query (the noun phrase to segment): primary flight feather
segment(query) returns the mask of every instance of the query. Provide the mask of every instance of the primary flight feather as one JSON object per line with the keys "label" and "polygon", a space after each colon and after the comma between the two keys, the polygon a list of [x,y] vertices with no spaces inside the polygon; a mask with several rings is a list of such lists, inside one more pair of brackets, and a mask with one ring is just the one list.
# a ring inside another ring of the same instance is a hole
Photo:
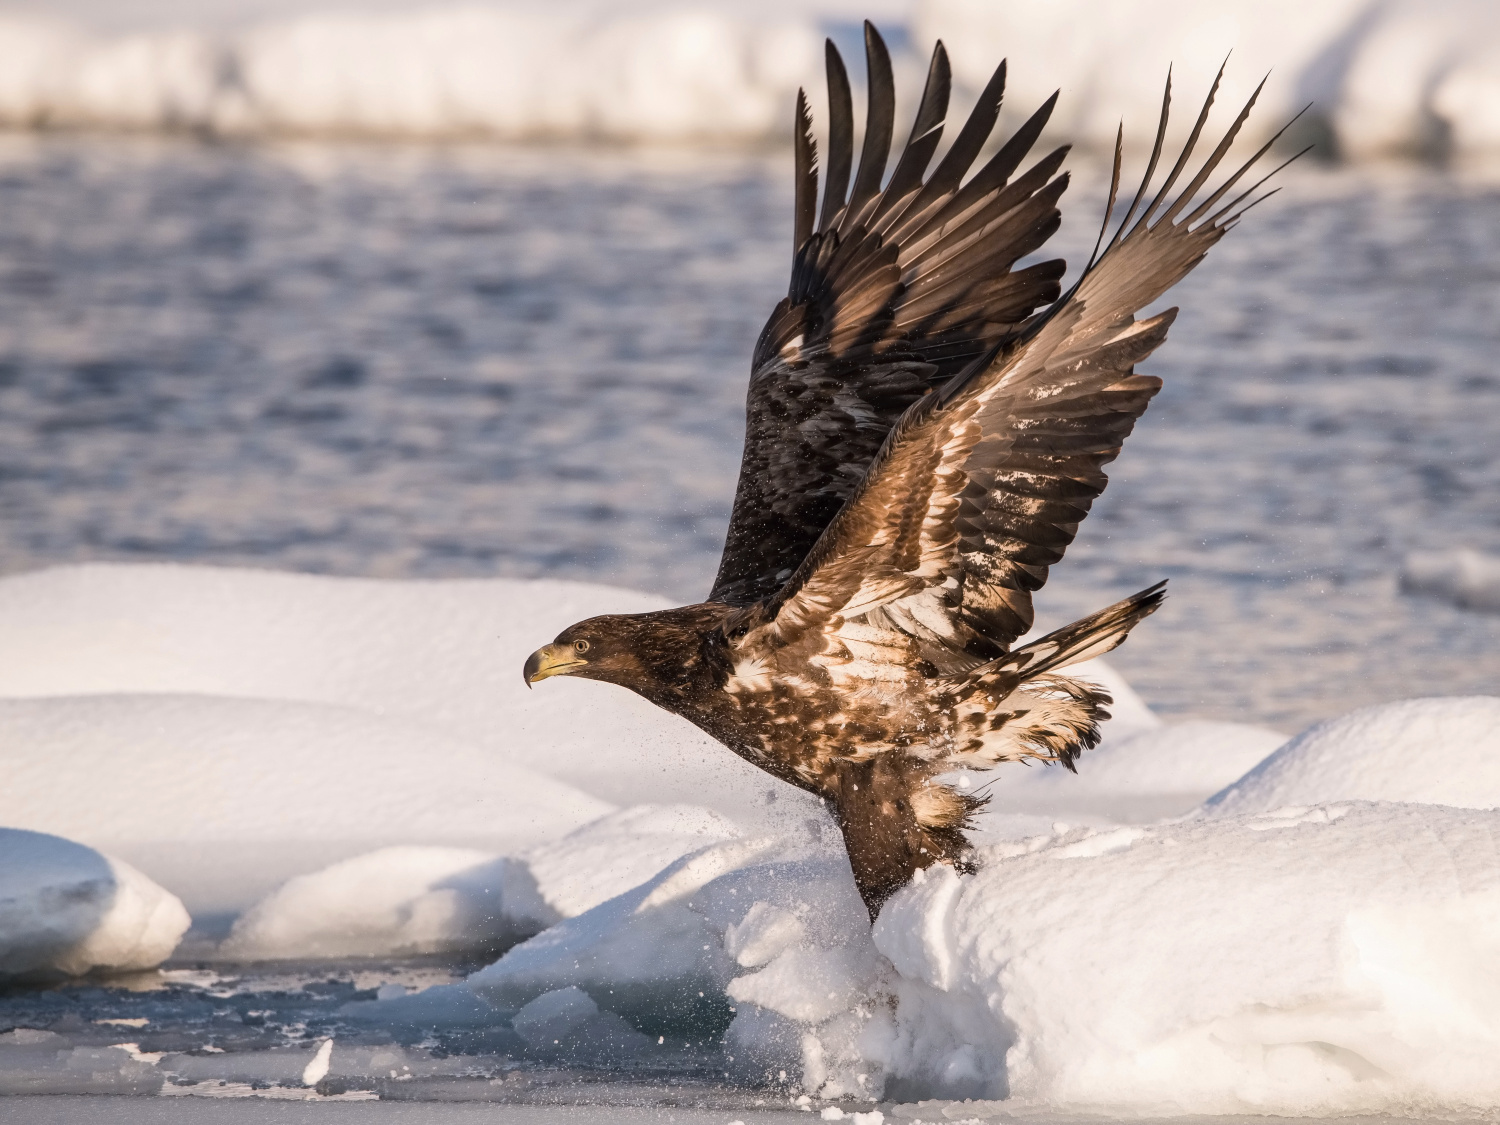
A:
{"label": "primary flight feather", "polygon": [[916,871],[938,861],[968,868],[967,823],[982,802],[941,782],[943,773],[1029,758],[1066,765],[1097,743],[1110,696],[1065,669],[1112,649],[1163,600],[1162,583],[1018,649],[1033,620],[1032,600],[1106,483],[1104,469],[1162,383],[1135,370],[1164,340],[1177,310],[1134,319],[1196,265],[1248,204],[1237,186],[1270,145],[1205,194],[1256,98],[1252,97],[1209,156],[1189,175],[1218,81],[1162,185],[1151,194],[1168,124],[1170,82],[1146,175],[1106,244],[1119,189],[1120,145],[1099,250],[1066,295],[1060,259],[1017,267],[1058,229],[1066,147],[1043,156],[1018,175],[1056,103],[1051,97],[976,171],[970,172],[997,123],[1007,70],[1002,62],[949,150],[928,173],[943,133],[951,80],[946,52],[937,44],[910,137],[887,178],[895,104],[889,53],[867,23],[868,121],[856,169],[850,84],[839,52],[826,45],[830,112],[827,171],[821,207],[811,117],[804,94],[796,101],[794,238],[791,286],[761,332],[752,361],[743,462],[723,558],[708,601],[670,611],[597,617],[572,626],[525,662],[527,683],[566,674],[618,684],[685,718],[758,767],[829,802],[870,915]]}

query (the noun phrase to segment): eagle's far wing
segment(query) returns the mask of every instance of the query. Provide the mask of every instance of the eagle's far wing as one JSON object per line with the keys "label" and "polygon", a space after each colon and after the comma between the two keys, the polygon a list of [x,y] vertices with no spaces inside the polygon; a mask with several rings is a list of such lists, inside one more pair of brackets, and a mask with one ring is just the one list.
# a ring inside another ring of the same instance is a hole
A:
{"label": "eagle's far wing", "polygon": [[[741,615],[747,656],[792,646],[826,664],[886,663],[920,657],[930,675],[958,672],[999,656],[1032,622],[1031,594],[1042,585],[1106,483],[1104,470],[1161,384],[1133,370],[1164,340],[1176,309],[1139,322],[1134,316],[1189,272],[1243,212],[1248,191],[1224,201],[1270,147],[1270,142],[1204,199],[1206,182],[1221,162],[1255,100],[1253,95],[1211,155],[1175,196],[1213,102],[1218,80],[1165,184],[1146,203],[1166,128],[1170,82],[1153,153],[1140,190],[1105,248],[1071,291],[1016,341],[909,409],[892,432],[861,486],[781,592]],[[1106,229],[1115,204],[1120,160],[1118,141]]]}
{"label": "eagle's far wing", "polygon": [[1057,298],[1065,263],[1053,260],[1016,270],[1017,261],[1040,248],[1060,224],[1056,204],[1068,181],[1057,173],[1067,149],[1058,149],[1012,180],[1052,112],[1055,94],[966,183],[965,178],[996,125],[1005,82],[1005,64],[1001,63],[947,154],[926,174],[941,137],[949,96],[949,65],[942,43],[937,44],[910,139],[882,191],[892,136],[894,93],[889,56],[876,30],[865,24],[870,107],[858,169],[853,169],[853,122],[849,80],[833,43],[827,45],[830,122],[827,181],[818,212],[816,155],[806,97],[797,102],[794,258],[789,294],[775,308],[756,345],[748,394],[745,451],[725,549],[710,599],[742,606],[766,597],[783,585],[860,482],[889,430],[914,402],[1020,331],[1037,310]]}

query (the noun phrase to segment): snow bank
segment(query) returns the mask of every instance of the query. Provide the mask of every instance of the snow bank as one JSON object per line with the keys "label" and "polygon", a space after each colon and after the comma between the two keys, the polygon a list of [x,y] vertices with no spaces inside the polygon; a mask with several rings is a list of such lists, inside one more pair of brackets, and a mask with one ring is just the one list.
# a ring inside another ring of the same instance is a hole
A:
{"label": "snow bank", "polygon": [[[0,698],[165,693],[328,704],[419,727],[447,740],[443,751],[410,762],[397,753],[347,774],[338,792],[353,805],[386,788],[381,769],[400,767],[388,788],[462,796],[455,789],[473,784],[477,753],[552,777],[612,805],[676,802],[710,806],[738,821],[763,816],[770,780],[686,723],[617,688],[559,677],[528,691],[520,674],[526,655],[576,620],[605,612],[635,612],[664,607],[662,598],[611,587],[564,581],[387,581],[322,577],[237,569],[159,565],[94,565],[60,568],[0,579]],[[455,738],[474,748],[452,770],[443,764]],[[781,805],[798,803],[799,794],[779,785]],[[39,798],[55,805],[51,789]],[[573,819],[556,836],[582,823]]]}
{"label": "snow bank", "polygon": [[552,136],[629,138],[754,137],[785,131],[791,94],[822,62],[817,21],[797,14],[756,18],[732,6],[438,3],[397,12],[363,11],[334,6],[241,27],[100,32],[58,21],[8,14],[0,22],[0,117],[11,124],[71,124],[143,128],[205,128],[223,132],[322,132],[433,135]]}
{"label": "snow bank", "polygon": [[330,705],[201,696],[124,694],[0,701],[0,744],[5,746],[7,783],[0,787],[0,818],[18,826],[61,833],[126,855],[192,902],[197,912],[243,908],[287,877],[384,843],[412,841],[520,849],[562,834],[612,810],[613,805],[426,724]]}
{"label": "snow bank", "polygon": [[122,972],[154,968],[169,956],[191,923],[182,903],[131,866],[82,845],[55,836],[0,827],[0,978],[74,976],[95,972]]}
{"label": "snow bank", "polygon": [[[728,840],[686,856],[651,880],[519,944],[446,1000],[476,995],[509,1014],[534,1003],[564,1024],[612,1013],[646,1035],[691,1036],[722,1028],[731,1065],[747,1080],[788,1079],[821,1098],[1006,1098],[1005,1111],[1316,1114],[1474,1110],[1500,1107],[1500,1080],[1492,1065],[1500,1019],[1500,810],[1458,808],[1487,784],[1483,759],[1500,760],[1492,745],[1500,700],[1413,701],[1360,711],[1296,738],[1227,792],[1259,792],[1263,799],[1151,826],[1066,827],[984,847],[976,876],[935,867],[888,902],[872,934],[834,835]],[[1128,739],[1099,757],[1125,790],[1161,795],[1169,784],[1212,785],[1232,761],[1252,762],[1276,741],[1275,733],[1225,724],[1185,724],[1139,735],[1156,739],[1132,768]],[[1469,795],[1431,785],[1437,747],[1471,784]],[[1322,788],[1297,790],[1298,807],[1265,808],[1293,791],[1260,779],[1297,776]],[[1385,788],[1433,803],[1380,803]]]}
{"label": "snow bank", "polygon": [[[1222,59],[1234,51],[1224,89],[1224,102],[1239,105],[1269,70],[1257,131],[1264,134],[1311,100],[1315,118],[1343,155],[1353,158],[1436,152],[1478,153],[1500,151],[1500,9],[1486,0],[1272,0],[1132,0],[1102,5],[1089,0],[1051,0],[1047,3],[999,4],[986,0],[921,0],[916,9],[913,39],[922,44],[941,36],[951,50],[957,79],[977,91],[1001,56],[1011,59],[1009,105],[1030,107],[1062,87],[1056,123],[1063,135],[1111,145],[1121,116],[1137,142],[1137,156],[1157,118],[1162,81],[1171,63],[1178,106],[1197,105]],[[1178,110],[1179,124],[1185,132],[1194,112]]]}
{"label": "snow bank", "polygon": [[1044,829],[1060,816],[1078,823],[1145,823],[1186,813],[1258,764],[1286,741],[1285,736],[1263,727],[1246,724],[1198,720],[1116,734],[1109,726],[1104,744],[1079,758],[1076,775],[1054,767],[1009,767],[987,774],[971,773],[963,776],[969,787],[990,794],[991,802],[981,817],[980,828],[985,835],[1014,836],[1017,819]]}
{"label": "snow bank", "polygon": [[510,857],[470,849],[412,846],[383,848],[290,880],[239,917],[215,955],[226,960],[253,960],[391,956],[500,950],[565,918],[577,915],[644,883],[682,856],[739,834],[735,825],[710,810],[685,806],[636,806],[601,818],[559,840]]}
{"label": "snow bank", "polygon": [[531,1010],[566,1029],[611,1012],[645,1035],[694,1037],[724,1028],[730,1065],[744,1078],[775,1081],[781,1071],[808,1092],[825,1098],[1007,1098],[1007,1112],[1276,1113],[1417,1112],[1500,1107],[1500,1079],[1492,1065],[1500,1015],[1500,812],[1344,801],[1309,809],[1144,827],[1070,829],[986,850],[977,876],[936,867],[889,902],[872,935],[845,864],[832,854],[789,856],[776,841],[735,841],[689,856],[641,887],[536,936],[471,978],[467,989],[507,1013]]}
{"label": "snow bank", "polygon": [[502,948],[545,927],[553,918],[536,916],[536,899],[523,870],[504,858],[471,849],[407,846],[386,848],[338,863],[318,872],[295,877],[237,919],[218,955],[238,961],[294,958],[396,956],[464,952]]}
{"label": "snow bank", "polygon": [[1469,549],[1439,552],[1415,552],[1406,557],[1401,577],[1402,588],[1407,591],[1436,595],[1464,608],[1493,611],[1500,611],[1500,558]]}
{"label": "snow bank", "polygon": [[227,22],[204,14],[179,27],[130,26],[126,16],[97,27],[13,13],[0,17],[0,121],[135,128],[193,128],[232,133],[351,133],[641,139],[752,138],[786,134],[796,86],[805,84],[821,97],[822,37],[831,30],[857,51],[849,25],[860,16],[875,14],[898,47],[897,61],[917,83],[923,60],[900,49],[904,22],[921,54],[937,36],[949,45],[960,82],[977,91],[998,59],[1010,56],[1013,105],[1034,105],[1060,86],[1065,94],[1056,121],[1073,138],[1109,143],[1121,112],[1137,131],[1151,128],[1168,63],[1192,98],[1231,48],[1236,56],[1225,95],[1241,99],[1264,72],[1272,71],[1261,128],[1312,100],[1320,127],[1349,156],[1500,150],[1500,14],[1485,0],[1225,0],[1208,6],[1191,0],[1133,0],[1101,6],[1088,0],[1002,5],[985,0],[919,0],[914,5],[882,3],[875,12],[832,0],[749,6],[702,0],[613,4],[431,1],[393,9],[386,3],[336,4]]}
{"label": "snow bank", "polygon": [[1406,1111],[1500,1106],[1500,1075],[1493,1066],[1500,1016],[1500,814],[1429,806],[1349,804],[1148,829],[1079,830],[988,853],[981,873],[965,880],[942,868],[895,896],[881,917],[873,940],[899,972],[897,1012],[878,1053],[890,1073],[946,1096],[1010,1097],[1017,1102],[1109,1111],[1297,1114]]}
{"label": "snow bank", "polygon": [[[649,595],[582,583],[508,581],[386,582],[194,567],[98,565],[64,568],[0,579],[0,734],[11,769],[0,791],[0,822],[69,836],[124,856],[188,899],[195,913],[244,909],[289,878],[389,844],[437,845],[513,853],[561,836],[623,805],[677,801],[708,806],[744,825],[778,824],[817,813],[816,801],[771,780],[684,722],[617,688],[560,679],[527,691],[519,671],[527,655],[573,621],[599,613],[640,611],[664,604]],[[59,761],[70,763],[66,786],[56,776]]]}
{"label": "snow bank", "polygon": [[1208,815],[1232,816],[1337,800],[1407,801],[1486,809],[1500,807],[1500,697],[1449,697],[1409,700],[1363,708],[1309,728],[1239,780],[1212,797],[1203,808]]}
{"label": "snow bank", "polygon": [[535,847],[520,857],[534,886],[539,902],[558,919],[576,916],[649,880],[682,857],[741,835],[736,824],[709,809],[686,805],[668,806],[641,805],[602,818],[556,842]]}

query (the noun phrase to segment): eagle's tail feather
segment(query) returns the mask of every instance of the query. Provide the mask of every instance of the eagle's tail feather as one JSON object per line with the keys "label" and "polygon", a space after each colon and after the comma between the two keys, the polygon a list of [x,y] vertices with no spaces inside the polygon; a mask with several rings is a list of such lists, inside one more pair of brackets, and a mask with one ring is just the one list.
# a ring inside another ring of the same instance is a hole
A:
{"label": "eagle's tail feather", "polygon": [[1058,670],[1113,650],[1121,644],[1135,624],[1159,607],[1165,596],[1163,582],[1058,630],[966,675],[954,698],[955,746],[943,756],[949,767],[989,768],[1001,762],[1032,758],[1061,764],[1071,771],[1078,755],[1100,743],[1100,723],[1110,717],[1107,708],[1113,701],[1107,690],[1087,681],[1057,674]]}
{"label": "eagle's tail feather", "polygon": [[1004,662],[1018,668],[1025,680],[1105,654],[1122,644],[1133,627],[1159,608],[1165,598],[1166,581],[1162,581],[1125,599],[1053,632],[1016,650]]}

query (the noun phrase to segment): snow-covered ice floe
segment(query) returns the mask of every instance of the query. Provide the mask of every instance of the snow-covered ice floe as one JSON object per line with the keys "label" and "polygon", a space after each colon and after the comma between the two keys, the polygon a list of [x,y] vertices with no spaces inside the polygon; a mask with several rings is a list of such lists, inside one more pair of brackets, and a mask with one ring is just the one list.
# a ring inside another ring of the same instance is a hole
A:
{"label": "snow-covered ice floe", "polygon": [[393,9],[384,3],[311,5],[294,14],[242,3],[239,20],[214,19],[214,4],[177,26],[131,26],[123,19],[68,21],[12,12],[0,17],[0,121],[271,133],[353,133],[648,139],[755,138],[789,133],[791,97],[804,84],[821,103],[822,37],[831,31],[857,51],[854,17],[875,13],[898,46],[908,37],[915,51],[898,51],[897,61],[920,82],[921,53],[940,36],[952,52],[957,83],[975,93],[1002,56],[1012,62],[1009,104],[1032,106],[1062,87],[1057,123],[1071,139],[1109,143],[1121,114],[1137,132],[1152,127],[1161,80],[1172,63],[1181,89],[1205,89],[1215,67],[1233,49],[1226,99],[1242,98],[1262,75],[1271,71],[1256,129],[1267,129],[1309,101],[1319,129],[1347,156],[1500,150],[1500,15],[1488,0],[1271,0],[1129,0],[1102,5],[1086,0],[1006,5],[988,0],[926,0],[880,4],[877,13],[835,0],[739,5],[707,0],[532,4],[519,0],[485,4],[430,0]]}
{"label": "snow-covered ice floe", "polygon": [[[1272,730],[1227,723],[1162,724],[1106,665],[1091,669],[1120,699],[1101,748],[1082,757],[1078,776],[1016,766],[996,772],[975,875],[934,868],[892,898],[872,931],[834,828],[821,806],[778,787],[680,722],[601,685],[560,682],[561,691],[526,693],[517,670],[525,653],[577,616],[657,605],[642,594],[562,583],[387,583],[185,568],[99,566],[0,579],[0,730],[15,782],[0,789],[0,817],[40,830],[96,827],[102,837],[171,840],[185,853],[211,842],[285,842],[302,864],[253,895],[220,955],[266,959],[508,949],[465,982],[409,993],[399,985],[343,1006],[342,1019],[392,1026],[465,1028],[531,1056],[615,1064],[721,1038],[727,1065],[747,1080],[785,1079],[818,1098],[1003,1098],[1008,1111],[1346,1113],[1490,1110],[1500,1106],[1500,771],[1500,698],[1413,700],[1360,710],[1285,741]],[[350,846],[332,857],[316,848],[323,831]],[[233,882],[237,873],[209,862],[200,876]]]}
{"label": "snow-covered ice floe", "polygon": [[1500,613],[1500,558],[1470,549],[1460,549],[1452,551],[1410,553],[1406,558],[1401,576],[1401,584],[1405,591],[1435,595],[1464,608]]}
{"label": "snow-covered ice floe", "polygon": [[[98,565],[57,569],[0,579],[0,737],[7,773],[0,791],[0,824],[58,833],[124,857],[182,896],[194,913],[244,910],[286,880],[381,847],[420,845],[513,854],[575,830],[625,805],[682,802],[705,806],[752,827],[820,814],[816,801],[776,785],[682,721],[627,693],[562,680],[544,692],[525,689],[520,667],[536,645],[583,616],[659,608],[660,598],[584,583],[511,581],[389,582],[180,566]],[[67,784],[59,784],[57,762],[69,762]]]}
{"label": "snow-covered ice floe", "polygon": [[92,973],[116,973],[155,968],[169,956],[191,924],[182,902],[129,865],[70,840],[35,832],[0,827],[0,979],[51,979]]}
{"label": "snow-covered ice floe", "polygon": [[216,953],[219,958],[239,961],[462,953],[504,948],[637,886],[683,855],[739,834],[736,826],[721,814],[690,806],[637,806],[602,817],[556,842],[509,856],[468,849],[428,846],[392,846],[335,863],[322,870],[293,878],[239,917]]}
{"label": "snow-covered ice floe", "polygon": [[[1161,823],[1067,827],[982,847],[976,876],[935,867],[889,901],[872,933],[838,847],[782,837],[736,838],[685,856],[650,880],[516,946],[451,998],[479,996],[506,1014],[532,1008],[583,1022],[614,1012],[640,1032],[688,1038],[723,1028],[730,1062],[747,1079],[793,1074],[809,1093],[828,1098],[1004,1098],[1009,1111],[1057,1109],[1106,1113],[1322,1113],[1476,1109],[1500,1107],[1500,1077],[1491,1063],[1500,1032],[1500,771],[1493,768],[1500,699],[1416,700],[1360,711],[1294,739],[1226,794],[1190,815]],[[1428,780],[1449,770],[1468,779],[1461,796]],[[1144,773],[1185,752],[1168,742]],[[1374,799],[1403,788],[1423,804]]]}

